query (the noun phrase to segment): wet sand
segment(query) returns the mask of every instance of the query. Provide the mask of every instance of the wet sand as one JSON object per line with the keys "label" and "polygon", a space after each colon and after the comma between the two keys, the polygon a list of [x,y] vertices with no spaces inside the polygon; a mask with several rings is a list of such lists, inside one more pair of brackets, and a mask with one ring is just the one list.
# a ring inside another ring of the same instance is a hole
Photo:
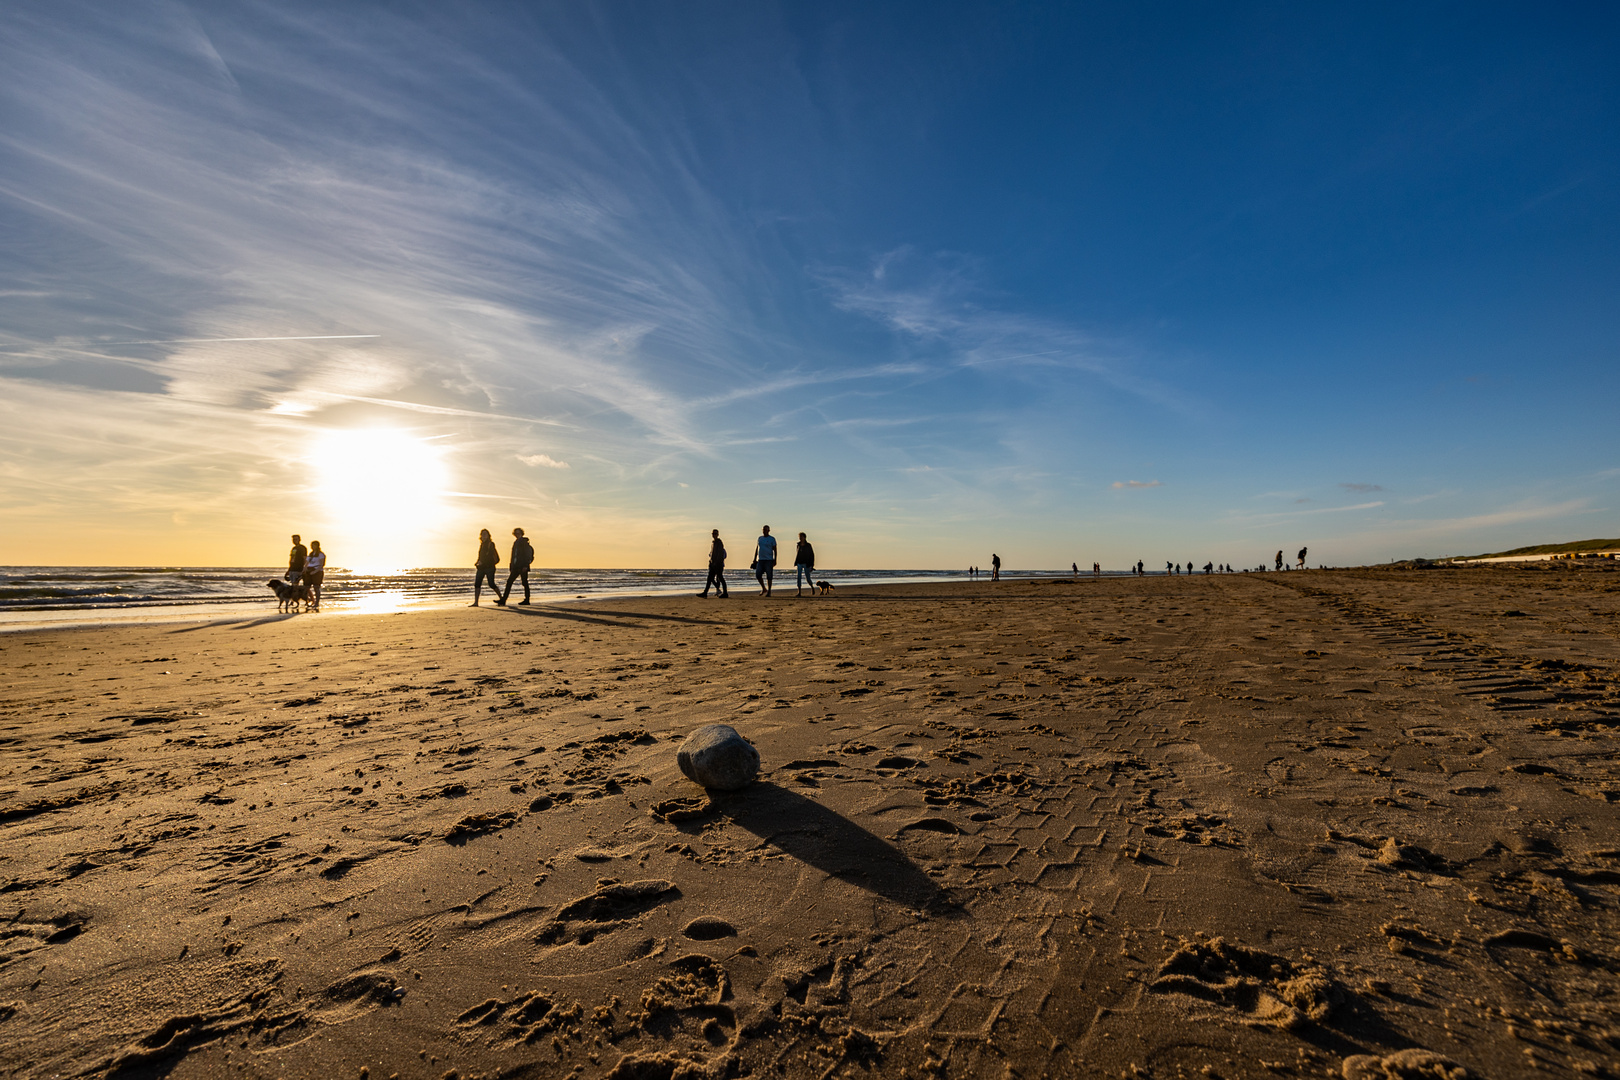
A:
{"label": "wet sand", "polygon": [[[387,615],[261,617],[211,627],[129,627],[0,635],[0,1075],[230,1077],[1443,1076],[1620,1075],[1620,572],[1481,568],[870,587],[819,599],[671,598]],[[748,791],[709,799],[675,768],[677,742],[700,723],[730,722],[760,748],[766,772]]]}

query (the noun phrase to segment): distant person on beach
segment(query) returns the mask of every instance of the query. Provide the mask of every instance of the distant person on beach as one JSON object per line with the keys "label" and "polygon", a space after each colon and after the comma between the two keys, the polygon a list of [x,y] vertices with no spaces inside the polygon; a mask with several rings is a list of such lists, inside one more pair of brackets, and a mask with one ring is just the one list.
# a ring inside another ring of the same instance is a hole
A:
{"label": "distant person on beach", "polygon": [[302,574],[302,581],[310,589],[313,606],[317,608],[320,606],[321,592],[327,556],[322,550],[320,542],[316,540],[311,542],[304,564]]}
{"label": "distant person on beach", "polygon": [[1298,553],[1298,563],[1297,568],[1301,570],[1305,568],[1307,552],[1307,547],[1302,547]]}
{"label": "distant person on beach", "polygon": [[1071,563],[1072,572],[1074,577],[1077,579],[1078,577],[1078,563]]}
{"label": "distant person on beach", "polygon": [[529,570],[534,558],[534,552],[531,542],[525,537],[523,528],[514,528],[513,532],[514,540],[511,551],[508,578],[501,596],[496,601],[497,606],[505,606],[509,597],[515,581],[520,579],[524,589],[524,599],[518,603],[525,606],[530,604]]}
{"label": "distant person on beach", "polygon": [[291,537],[292,546],[289,556],[288,570],[284,576],[286,581],[293,583],[299,582],[302,577],[307,559],[307,550],[301,541],[301,537],[294,533]]}
{"label": "distant person on beach", "polygon": [[480,531],[480,545],[475,566],[475,597],[471,606],[479,606],[481,587],[486,578],[492,593],[499,593],[499,588],[494,576],[495,569],[499,562],[498,551],[487,528]]}
{"label": "distant person on beach", "polygon": [[796,580],[796,596],[802,595],[802,588],[808,585],[812,590],[812,595],[815,596],[814,569],[815,559],[813,547],[808,541],[805,532],[799,532],[795,558]]}
{"label": "distant person on beach", "polygon": [[1275,557],[1275,562],[1276,570],[1279,571],[1283,570],[1284,559],[1282,550],[1278,550]]}
{"label": "distant person on beach", "polygon": [[992,558],[992,570],[991,581],[999,581],[999,576],[1001,564],[1000,558],[998,554],[993,553]]}
{"label": "distant person on beach", "polygon": [[1168,577],[1172,572],[1173,564],[1167,560],[1166,567],[1166,573]]}
{"label": "distant person on beach", "polygon": [[770,526],[766,525],[762,527],[762,535],[757,539],[753,567],[763,596],[770,596],[773,584],[777,550],[777,540],[770,535]]}
{"label": "distant person on beach", "polygon": [[724,578],[724,570],[727,553],[717,528],[711,531],[711,545],[708,561],[708,574],[703,591],[698,596],[708,598],[710,586],[715,587],[718,598],[729,598],[727,583]]}
{"label": "distant person on beach", "polygon": [[1092,570],[1094,578],[1100,576],[1100,563],[1094,561]]}
{"label": "distant person on beach", "polygon": [[1211,574],[1214,568],[1214,564],[1211,562],[1206,562],[1203,568],[1205,574],[1207,575]]}

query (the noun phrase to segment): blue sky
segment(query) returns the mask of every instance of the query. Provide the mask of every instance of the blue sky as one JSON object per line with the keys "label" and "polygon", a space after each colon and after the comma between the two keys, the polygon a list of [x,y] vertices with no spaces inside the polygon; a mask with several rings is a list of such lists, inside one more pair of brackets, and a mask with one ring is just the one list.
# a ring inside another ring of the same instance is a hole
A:
{"label": "blue sky", "polygon": [[262,564],[280,558],[288,532],[324,537],[338,565],[470,563],[478,528],[527,527],[547,565],[697,566],[712,526],[742,550],[760,523],[811,534],[827,567],[957,567],[1000,553],[1009,567],[1212,560],[1244,565],[1309,544],[1313,562],[1352,563],[1620,534],[1616,370],[1620,272],[1620,15],[1606,5],[1258,5],[60,3],[8,4],[0,49],[0,562]]}

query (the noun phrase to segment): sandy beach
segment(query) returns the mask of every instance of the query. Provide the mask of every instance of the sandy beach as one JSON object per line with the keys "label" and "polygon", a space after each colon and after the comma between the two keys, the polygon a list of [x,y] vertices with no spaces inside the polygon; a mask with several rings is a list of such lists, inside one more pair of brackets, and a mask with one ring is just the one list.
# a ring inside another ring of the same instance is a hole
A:
{"label": "sandy beach", "polygon": [[[1476,1077],[1620,1075],[1620,572],[1479,568],[863,587],[824,598],[760,597],[741,580],[728,601],[668,597],[379,615],[264,615],[203,626],[141,626],[0,634],[0,1072],[7,1076],[386,1077]],[[676,769],[677,743],[711,721],[735,725],[762,753],[764,775],[746,791],[709,798]]]}

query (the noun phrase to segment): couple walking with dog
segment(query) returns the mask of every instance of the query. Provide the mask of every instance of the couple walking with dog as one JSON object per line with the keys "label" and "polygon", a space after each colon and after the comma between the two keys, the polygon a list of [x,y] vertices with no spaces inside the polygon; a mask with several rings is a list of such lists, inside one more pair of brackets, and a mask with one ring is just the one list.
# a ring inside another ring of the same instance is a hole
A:
{"label": "couple walking with dog", "polygon": [[308,608],[319,608],[327,558],[318,540],[312,541],[307,549],[298,534],[292,534],[288,569],[280,582],[273,579],[266,583],[278,596],[279,606],[291,609],[292,605],[301,602]]}
{"label": "couple walking with dog", "polygon": [[[764,525],[757,541],[750,567],[754,573],[763,596],[770,596],[774,583],[774,571],[777,560],[777,539],[773,536],[769,525]],[[832,586],[814,581],[815,554],[804,532],[799,532],[795,555],[796,595],[802,595],[802,589],[808,584],[813,593],[830,591]],[[700,597],[707,598],[711,587],[716,588],[718,598],[729,598],[729,591],[724,576],[725,562],[727,553],[718,530],[712,530],[707,579]]]}
{"label": "couple walking with dog", "polygon": [[475,565],[475,597],[471,606],[479,606],[481,587],[486,579],[491,590],[500,594],[494,601],[497,606],[506,606],[515,582],[521,581],[524,595],[519,604],[525,606],[530,605],[529,571],[534,559],[534,549],[521,528],[514,528],[508,575],[504,590],[500,589],[495,580],[495,569],[500,563],[499,553],[488,529],[480,530],[480,545]]}

